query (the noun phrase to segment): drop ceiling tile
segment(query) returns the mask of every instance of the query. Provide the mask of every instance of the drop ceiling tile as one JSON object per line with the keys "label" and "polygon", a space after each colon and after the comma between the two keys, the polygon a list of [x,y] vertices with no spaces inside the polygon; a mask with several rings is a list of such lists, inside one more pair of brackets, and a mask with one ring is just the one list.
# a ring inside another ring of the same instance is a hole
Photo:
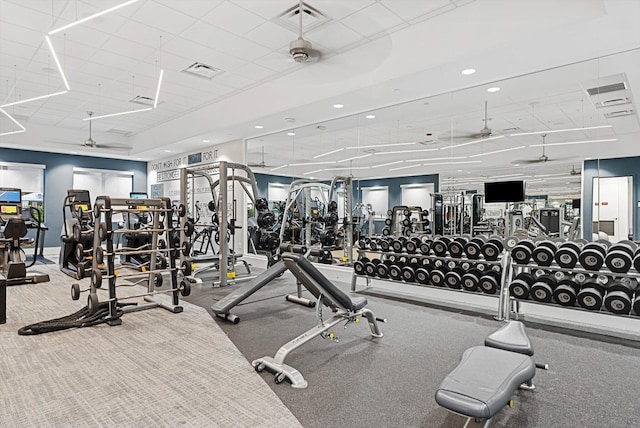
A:
{"label": "drop ceiling tile", "polygon": [[351,0],[347,1],[339,0],[309,0],[305,2],[333,20],[341,20],[345,17],[357,13],[361,13],[362,9],[366,8],[376,3],[376,0]]}
{"label": "drop ceiling tile", "polygon": [[149,26],[166,34],[170,34],[177,35],[189,27],[195,22],[194,17],[184,14],[178,9],[173,9],[168,7],[163,4],[152,1],[145,1],[142,5],[131,17],[131,19],[143,25]]}
{"label": "drop ceiling tile", "polygon": [[120,27],[116,33],[117,36],[123,39],[133,41],[139,44],[154,48],[160,50],[161,36],[163,45],[176,36],[174,36],[162,30],[141,23],[133,20],[129,20]]}
{"label": "drop ceiling tile", "polygon": [[271,49],[286,49],[288,52],[288,44],[297,38],[297,33],[287,29],[270,21],[267,21],[245,34],[245,37],[259,44],[267,47]]}
{"label": "drop ceiling tile", "polygon": [[252,63],[249,63],[233,71],[234,74],[251,79],[251,80],[260,81],[269,77],[271,77],[278,73],[268,68]]}
{"label": "drop ceiling tile", "polygon": [[214,9],[209,13],[202,17],[202,21],[220,28],[237,35],[241,35],[264,23],[265,19],[254,14],[250,11],[235,5],[229,2],[224,2]]}
{"label": "drop ceiling tile", "polygon": [[51,28],[51,9],[50,4],[46,4],[46,8],[37,8],[38,5],[43,6],[42,2],[31,2],[21,1],[17,2],[3,1],[0,5],[0,21],[3,27],[6,24],[14,24],[36,31],[42,35]]}
{"label": "drop ceiling tile", "polygon": [[44,32],[30,29],[10,22],[2,22],[0,26],[0,40],[13,40],[32,47],[31,49],[45,44]]}
{"label": "drop ceiling tile", "polygon": [[261,17],[266,20],[270,20],[280,15],[290,8],[294,7],[299,3],[295,0],[263,0],[259,1],[253,0],[232,0],[233,3]]}
{"label": "drop ceiling tile", "polygon": [[182,34],[182,37],[207,47],[245,60],[250,61],[257,57],[263,56],[270,52],[270,49],[264,47],[245,38],[239,37],[231,33],[202,22],[197,22]]}
{"label": "drop ceiling tile", "polygon": [[221,4],[224,0],[202,0],[185,2],[187,1],[165,0],[153,0],[157,3],[169,8],[197,19],[199,19]]}
{"label": "drop ceiling tile", "polygon": [[133,59],[114,53],[103,50],[101,51],[97,51],[90,61],[100,64],[121,69],[126,71],[135,72],[132,66],[135,61],[131,60]]}
{"label": "drop ceiling tile", "polygon": [[367,37],[390,29],[399,25],[403,24],[403,20],[378,3],[376,3],[360,11],[356,14],[351,15],[342,20],[342,23],[346,25],[350,28]]}
{"label": "drop ceiling tile", "polygon": [[447,0],[432,0],[426,1],[404,0],[381,0],[380,3],[404,20],[408,22],[416,19],[424,15],[446,6],[449,7],[455,7]]}
{"label": "drop ceiling tile", "polygon": [[343,24],[338,22],[331,22],[313,30],[307,35],[304,36],[313,42],[324,46],[332,51],[339,51],[349,45],[363,40],[363,37]]}
{"label": "drop ceiling tile", "polygon": [[275,51],[260,58],[259,58],[253,62],[259,65],[280,72],[287,70],[292,70],[297,68],[301,65],[293,61],[293,60],[288,53],[288,49],[284,48],[279,51]]}

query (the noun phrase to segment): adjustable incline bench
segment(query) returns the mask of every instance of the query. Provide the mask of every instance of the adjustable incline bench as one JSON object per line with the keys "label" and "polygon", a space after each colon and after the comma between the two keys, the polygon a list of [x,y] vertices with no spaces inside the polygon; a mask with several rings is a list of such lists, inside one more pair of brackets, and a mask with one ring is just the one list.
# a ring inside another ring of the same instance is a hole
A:
{"label": "adjustable incline bench", "polygon": [[503,327],[486,338],[485,345],[470,348],[465,351],[458,366],[443,380],[435,395],[436,402],[448,410],[468,418],[464,426],[465,428],[473,418],[476,422],[485,421],[484,427],[488,426],[491,418],[506,406],[512,406],[512,397],[518,388],[530,390],[535,388],[532,381],[536,368],[548,369],[547,365],[534,363],[532,357],[534,353],[532,344],[521,321],[510,321]]}
{"label": "adjustable incline bench", "polygon": [[[368,300],[364,297],[357,297],[352,299],[333,284],[321,273],[302,254],[284,253],[282,257],[282,261],[300,283],[311,292],[318,301],[317,308],[317,315],[320,321],[318,325],[285,344],[279,349],[274,357],[263,357],[252,362],[253,367],[259,372],[267,369],[275,374],[275,382],[280,383],[287,379],[291,382],[291,386],[295,388],[306,388],[308,384],[300,372],[291,366],[284,364],[284,360],[288,354],[318,336],[332,339],[337,341],[334,335],[328,332],[332,327],[341,322],[345,321],[345,328],[352,323],[358,323],[361,316],[367,317],[372,336],[377,337],[383,336],[378,327],[378,321],[384,322],[384,319],[376,318],[372,311],[365,308]],[[332,317],[326,320],[322,318],[322,305],[329,308],[334,313]]]}

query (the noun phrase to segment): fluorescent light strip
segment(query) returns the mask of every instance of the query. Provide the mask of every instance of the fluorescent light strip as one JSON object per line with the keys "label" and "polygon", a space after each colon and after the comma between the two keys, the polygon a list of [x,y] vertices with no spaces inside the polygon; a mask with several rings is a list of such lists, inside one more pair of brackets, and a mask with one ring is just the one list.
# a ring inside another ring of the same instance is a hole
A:
{"label": "fluorescent light strip", "polygon": [[48,35],[45,35],[45,39],[48,45],[53,57],[59,72],[61,76],[65,86],[68,92],[70,89],[70,87],[60,63],[53,46],[51,40]]}
{"label": "fluorescent light strip", "polygon": [[557,177],[547,177],[546,180],[566,180],[571,181],[572,179],[575,181],[579,181],[581,180],[580,176],[573,176],[567,175],[569,176]]}
{"label": "fluorescent light strip", "polygon": [[14,131],[9,131],[4,133],[0,133],[0,136],[9,135],[20,133],[26,131],[26,128],[21,124],[14,118],[4,110],[0,107],[0,112],[4,114],[6,116],[14,123],[19,127],[22,129]]}
{"label": "fluorescent light strip", "polygon": [[296,163],[289,164],[289,166],[306,166],[325,165],[329,165],[337,163],[334,161],[320,161],[318,162]]}
{"label": "fluorescent light strip", "polygon": [[348,149],[357,149],[370,148],[389,147],[402,146],[411,145],[415,145],[418,143],[414,142],[408,142],[406,143],[395,143],[385,144],[371,145],[351,146],[345,147]]}
{"label": "fluorescent light strip", "polygon": [[423,166],[427,166],[446,165],[453,165],[464,164],[481,163],[482,161],[477,160],[479,161],[461,161],[447,162],[427,163],[421,165]]}
{"label": "fluorescent light strip", "polygon": [[411,165],[402,167],[394,168],[389,169],[389,171],[396,171],[405,169],[418,167],[423,165],[417,164],[419,165]]}
{"label": "fluorescent light strip", "polygon": [[504,138],[504,135],[499,135],[501,136],[490,137],[482,139],[470,141],[470,142],[439,148],[441,150],[456,148],[466,146],[483,142]]}
{"label": "fluorescent light strip", "polygon": [[129,0],[129,1],[94,14],[73,22],[64,26],[58,28],[50,31],[48,34],[51,35],[85,22],[116,10],[134,3],[139,0]]}
{"label": "fluorescent light strip", "polygon": [[590,140],[567,142],[550,143],[540,144],[529,145],[529,147],[533,147],[554,146],[566,145],[581,144],[593,143],[610,142],[614,142],[619,140],[615,138],[613,139]]}
{"label": "fluorescent light strip", "polygon": [[371,168],[367,166],[357,167],[348,167],[344,166],[346,167],[339,167],[325,168],[324,171],[341,170],[358,170],[369,169]]}
{"label": "fluorescent light strip", "polygon": [[524,146],[517,146],[519,147],[515,147],[504,149],[488,152],[472,155],[468,157],[470,158],[474,158],[482,156],[490,155],[500,153],[521,149],[526,147]]}
{"label": "fluorescent light strip", "polygon": [[164,71],[162,68],[160,71],[157,87],[155,95],[153,108],[155,109],[157,107],[159,95],[161,87],[163,76]]}
{"label": "fluorescent light strip", "polygon": [[66,91],[62,91],[50,94],[40,96],[22,100],[14,102],[1,105],[0,107],[7,107],[20,104],[47,98],[51,97],[68,93],[67,89]]}
{"label": "fluorescent light strip", "polygon": [[86,118],[82,119],[86,121],[91,120],[95,120],[104,118],[113,117],[117,116],[143,112],[148,111],[154,109],[151,107],[147,108],[146,108],[121,112],[103,115],[98,116],[94,116]]}
{"label": "fluorescent light strip", "polygon": [[459,156],[457,157],[447,157],[433,158],[427,159],[429,158],[421,159],[408,159],[405,161],[410,162],[427,162],[439,160],[448,160],[465,159],[468,157],[466,156]]}
{"label": "fluorescent light strip", "polygon": [[370,166],[372,167],[370,168],[376,168],[381,167],[388,166],[396,164],[402,163],[405,161],[393,161],[395,162],[390,162],[377,165]]}
{"label": "fluorescent light strip", "polygon": [[439,149],[433,148],[431,149],[423,149],[415,150],[395,151],[389,151],[372,153],[375,155],[397,154],[412,153],[418,153],[436,151]]}
{"label": "fluorescent light strip", "polygon": [[270,171],[277,171],[277,170],[285,168],[289,166],[290,165],[286,164],[281,166],[280,166],[270,169]]}
{"label": "fluorescent light strip", "polygon": [[562,129],[558,130],[536,131],[532,132],[516,133],[510,134],[510,136],[517,136],[534,135],[554,133],[565,132],[598,129],[609,128],[613,125],[603,125],[601,126],[597,126],[577,128]]}
{"label": "fluorescent light strip", "polygon": [[364,158],[369,157],[373,154],[370,153],[369,154],[357,156],[345,159],[338,161],[339,162],[345,162],[353,160],[360,159]]}
{"label": "fluorescent light strip", "polygon": [[528,183],[526,184],[536,183],[540,183],[545,181],[545,179],[529,179],[525,181]]}
{"label": "fluorescent light strip", "polygon": [[321,172],[324,170],[322,169],[317,169],[319,170],[315,170],[303,173],[303,175],[309,175],[314,173]]}
{"label": "fluorescent light strip", "polygon": [[462,180],[466,182],[469,181],[480,180],[484,180],[487,178],[485,177],[451,177],[447,178],[444,178],[441,180],[448,181]]}
{"label": "fluorescent light strip", "polygon": [[514,173],[516,174],[511,174],[501,175],[497,176],[487,177],[489,179],[508,178],[524,176],[526,174],[522,173]]}
{"label": "fluorescent light strip", "polygon": [[319,158],[332,154],[337,153],[344,150],[344,148],[341,148],[334,150],[318,155],[314,156],[314,159]]}

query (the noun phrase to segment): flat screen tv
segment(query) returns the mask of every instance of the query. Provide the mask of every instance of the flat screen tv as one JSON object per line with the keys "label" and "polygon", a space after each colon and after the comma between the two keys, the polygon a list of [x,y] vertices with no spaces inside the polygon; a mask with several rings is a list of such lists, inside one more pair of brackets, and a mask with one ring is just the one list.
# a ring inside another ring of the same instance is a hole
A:
{"label": "flat screen tv", "polygon": [[147,193],[139,192],[130,192],[130,198],[139,199],[146,199],[148,198]]}
{"label": "flat screen tv", "polygon": [[21,204],[21,193],[20,189],[8,188],[0,188],[0,203]]}
{"label": "flat screen tv", "polygon": [[504,181],[502,182],[488,182],[484,184],[485,203],[495,203],[522,202],[525,198],[525,185],[524,181]]}

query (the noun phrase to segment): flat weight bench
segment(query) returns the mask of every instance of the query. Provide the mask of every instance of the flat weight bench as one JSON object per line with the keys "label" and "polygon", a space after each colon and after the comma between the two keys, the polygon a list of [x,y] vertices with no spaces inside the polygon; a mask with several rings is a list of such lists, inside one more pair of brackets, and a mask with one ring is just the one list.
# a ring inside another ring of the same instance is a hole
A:
{"label": "flat weight bench", "polygon": [[465,428],[472,419],[485,422],[484,427],[488,426],[491,418],[503,408],[512,404],[512,396],[518,388],[530,390],[535,388],[532,381],[536,368],[548,369],[547,364],[536,364],[533,360],[533,347],[522,323],[518,321],[511,321],[485,339],[485,346],[478,346],[467,349],[464,353],[458,366],[445,378],[436,392],[435,399],[439,405],[455,413],[468,417]]}
{"label": "flat weight bench", "polygon": [[[317,300],[317,315],[320,320],[319,324],[280,347],[274,357],[267,356],[254,360],[252,364],[256,371],[260,372],[267,369],[275,374],[275,383],[281,383],[287,378],[293,388],[305,388],[309,385],[300,372],[283,362],[290,352],[300,347],[315,337],[320,336],[337,341],[336,337],[327,332],[340,322],[345,322],[345,328],[352,323],[358,323],[360,317],[364,316],[368,321],[372,336],[379,338],[383,336],[378,326],[378,321],[384,322],[384,319],[376,318],[373,312],[366,308],[367,301],[365,297],[350,298],[333,284],[306,259],[302,254],[285,253],[280,257],[288,269],[303,286],[312,293]],[[322,319],[322,308],[323,304],[333,312],[333,317],[326,320]]]}

